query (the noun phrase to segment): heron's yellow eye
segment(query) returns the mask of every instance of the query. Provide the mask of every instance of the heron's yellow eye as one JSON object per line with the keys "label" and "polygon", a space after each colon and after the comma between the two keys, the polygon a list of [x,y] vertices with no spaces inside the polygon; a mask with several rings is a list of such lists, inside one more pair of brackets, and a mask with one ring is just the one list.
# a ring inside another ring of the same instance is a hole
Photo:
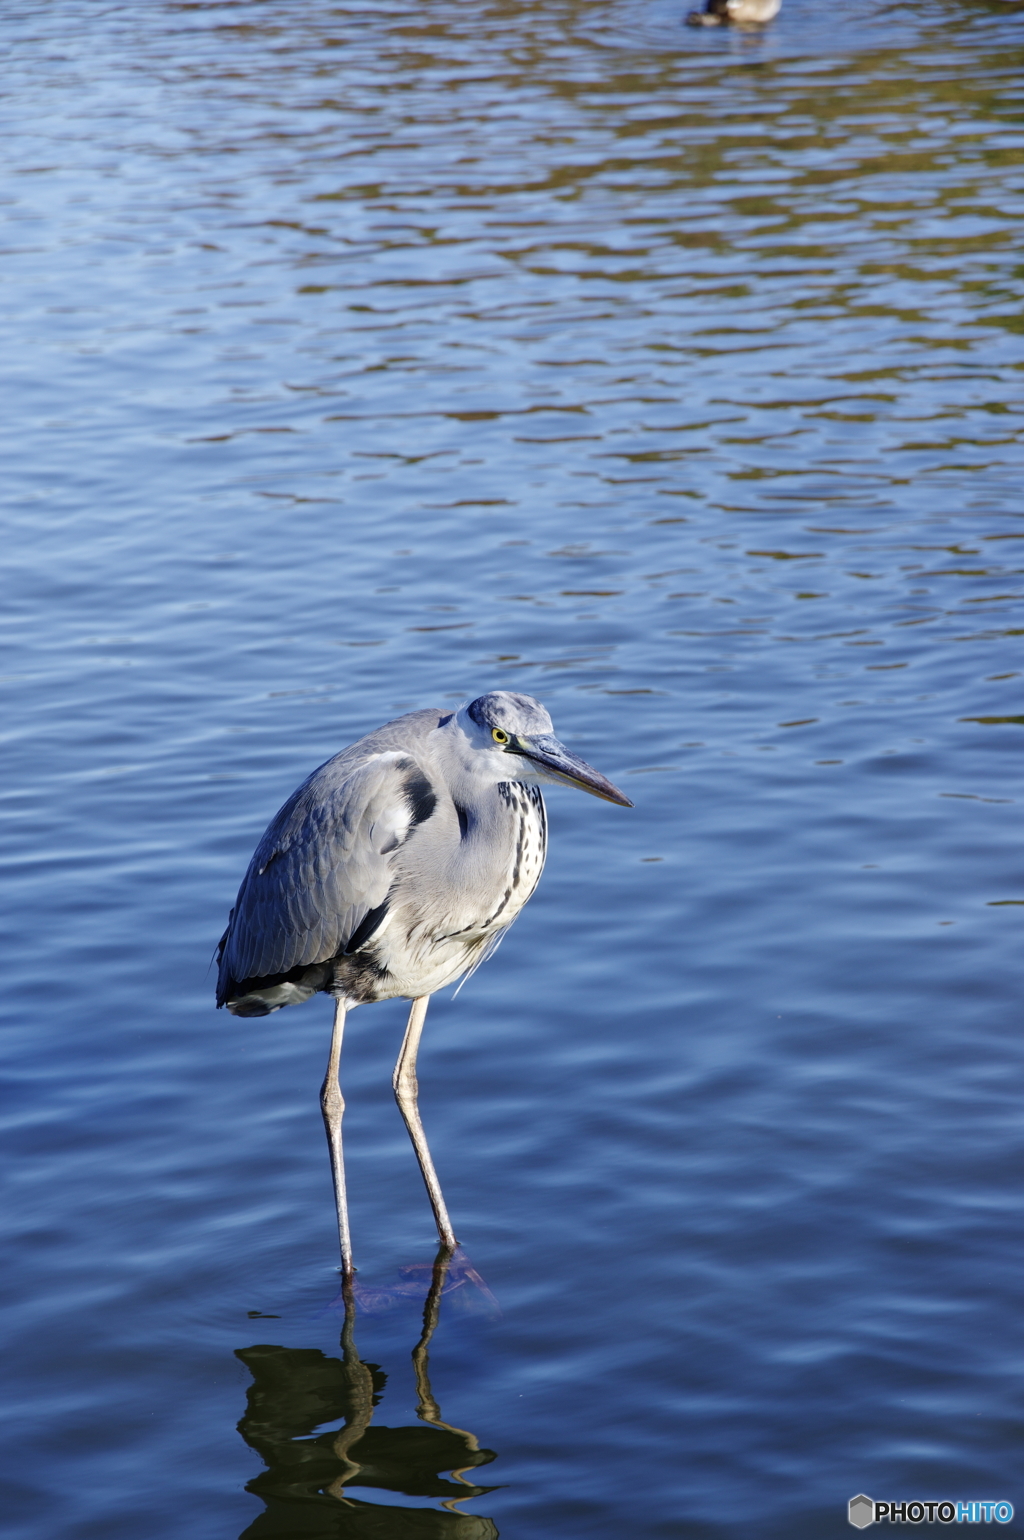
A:
{"label": "heron's yellow eye", "polygon": [[491,730],[493,739],[496,743],[503,745],[509,743],[509,734],[500,728],[495,728]]}

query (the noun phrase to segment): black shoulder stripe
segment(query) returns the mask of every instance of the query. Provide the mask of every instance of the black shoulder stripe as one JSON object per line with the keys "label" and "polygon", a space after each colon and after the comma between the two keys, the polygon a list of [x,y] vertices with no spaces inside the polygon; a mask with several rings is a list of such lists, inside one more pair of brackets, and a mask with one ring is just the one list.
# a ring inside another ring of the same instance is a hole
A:
{"label": "black shoulder stripe", "polygon": [[351,955],[357,951],[371,939],[383,921],[389,909],[389,897],[386,897],[382,903],[369,911],[349,939],[343,949],[342,955],[347,956]]}
{"label": "black shoulder stripe", "polygon": [[404,790],[411,811],[413,827],[420,824],[432,815],[436,806],[436,796],[431,783],[423,773],[416,766],[406,778]]}

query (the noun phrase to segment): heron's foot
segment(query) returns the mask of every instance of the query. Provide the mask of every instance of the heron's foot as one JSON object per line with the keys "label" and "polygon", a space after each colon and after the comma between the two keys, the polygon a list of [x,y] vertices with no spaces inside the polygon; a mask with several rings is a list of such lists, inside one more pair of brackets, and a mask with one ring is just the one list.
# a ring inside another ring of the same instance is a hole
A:
{"label": "heron's foot", "polygon": [[[438,1259],[401,1265],[394,1281],[377,1284],[354,1277],[344,1281],[338,1295],[322,1313],[326,1316],[345,1312],[347,1294],[361,1315],[383,1315],[406,1304],[422,1305],[434,1285]],[[452,1307],[460,1313],[496,1320],[501,1313],[497,1300],[462,1249],[457,1247],[447,1260],[439,1296],[449,1300]],[[439,1259],[445,1260],[443,1249]]]}
{"label": "heron's foot", "polygon": [[[484,1315],[488,1318],[497,1318],[501,1313],[497,1300],[461,1246],[457,1245],[447,1258],[444,1280],[441,1290],[442,1297],[448,1298],[454,1307],[467,1313]],[[411,1282],[415,1279],[419,1289],[425,1292],[429,1289],[437,1263],[437,1259],[433,1264],[417,1263],[399,1268],[400,1274]],[[444,1259],[446,1248],[442,1247],[439,1259]]]}

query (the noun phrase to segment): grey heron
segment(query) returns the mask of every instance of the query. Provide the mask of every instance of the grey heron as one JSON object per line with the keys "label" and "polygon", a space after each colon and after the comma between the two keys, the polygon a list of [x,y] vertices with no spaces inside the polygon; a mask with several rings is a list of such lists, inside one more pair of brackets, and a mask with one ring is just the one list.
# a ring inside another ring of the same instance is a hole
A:
{"label": "grey heron", "polygon": [[490,955],[537,885],[545,861],[547,832],[542,784],[568,784],[623,807],[634,805],[613,784],[557,739],[548,711],[529,695],[494,690],[453,711],[418,710],[378,728],[316,769],[279,810],[255,850],[219,946],[217,1003],[238,1016],[262,1016],[325,991],[335,999],[333,1032],[321,1103],[331,1156],[343,1274],[354,1272],[345,1187],[339,1066],[346,1015],[353,1006],[398,997],[413,1001],[392,1084],[425,1182],[442,1246],[453,1252],[457,1244],[419,1116],[416,1058],[430,995],[472,971]]}

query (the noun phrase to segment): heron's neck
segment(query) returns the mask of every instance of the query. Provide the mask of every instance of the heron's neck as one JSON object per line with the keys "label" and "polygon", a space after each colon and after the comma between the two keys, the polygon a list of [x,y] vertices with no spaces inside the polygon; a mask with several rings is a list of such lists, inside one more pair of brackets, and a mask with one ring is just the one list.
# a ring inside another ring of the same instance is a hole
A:
{"label": "heron's neck", "polygon": [[507,774],[505,764],[497,765],[494,758],[474,750],[460,731],[451,724],[430,734],[433,762],[440,780],[450,793],[457,805],[470,810],[481,808],[493,798],[497,785],[503,781],[518,781],[522,779],[521,764],[512,756],[502,756],[508,760]]}

